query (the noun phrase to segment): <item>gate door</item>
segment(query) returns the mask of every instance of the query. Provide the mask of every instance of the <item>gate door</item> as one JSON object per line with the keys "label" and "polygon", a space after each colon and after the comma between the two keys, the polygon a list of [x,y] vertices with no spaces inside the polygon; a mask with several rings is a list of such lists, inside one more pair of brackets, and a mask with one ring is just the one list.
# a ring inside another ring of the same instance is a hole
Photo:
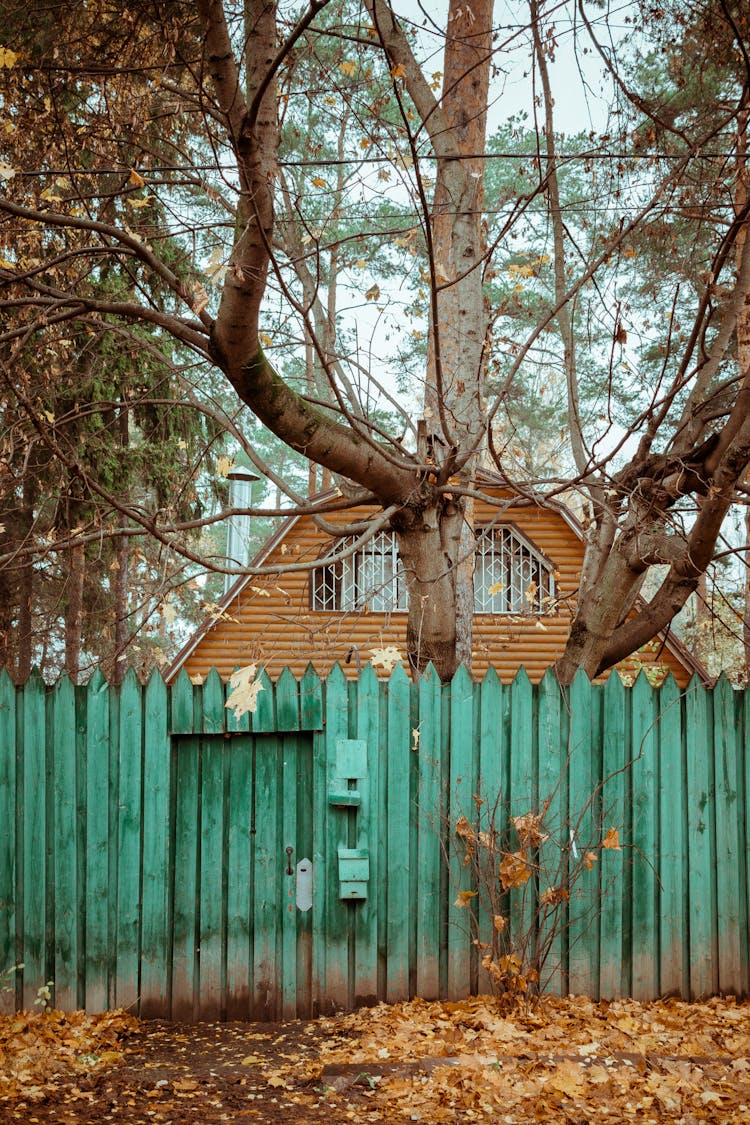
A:
{"label": "gate door", "polygon": [[173,779],[172,838],[173,842],[171,1011],[174,1019],[272,1019],[311,1016],[312,904],[312,734],[224,734],[172,735]]}

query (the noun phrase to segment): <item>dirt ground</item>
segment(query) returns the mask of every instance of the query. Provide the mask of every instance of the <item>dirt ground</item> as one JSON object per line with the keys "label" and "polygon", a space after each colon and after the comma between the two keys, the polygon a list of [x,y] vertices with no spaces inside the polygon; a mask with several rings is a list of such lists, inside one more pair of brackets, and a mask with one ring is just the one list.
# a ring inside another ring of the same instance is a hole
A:
{"label": "dirt ground", "polygon": [[[126,1044],[123,1061],[107,1069],[61,1076],[41,1100],[18,1099],[12,1106],[0,1107],[0,1122],[60,1125],[98,1125],[103,1122],[121,1125],[211,1125],[222,1122],[322,1122],[331,1119],[330,1106],[319,1095],[320,1082],[310,1077],[305,1063],[315,1059],[322,1032],[318,1023],[297,1021],[282,1025],[237,1023],[182,1025],[158,1021],[144,1021]],[[285,1073],[293,1062],[297,1076]]]}
{"label": "dirt ground", "polygon": [[89,1018],[83,1013],[35,1012],[0,1018],[0,1125],[218,1125],[222,1123],[346,1123],[498,1125],[608,1123],[750,1125],[750,1004],[725,997],[691,1005],[674,999],[644,1004],[628,1000],[596,1003],[581,997],[544,1001],[508,1012],[486,997],[454,1002],[415,1001],[306,1022],[201,1024],[193,1025],[134,1020],[122,1011]]}

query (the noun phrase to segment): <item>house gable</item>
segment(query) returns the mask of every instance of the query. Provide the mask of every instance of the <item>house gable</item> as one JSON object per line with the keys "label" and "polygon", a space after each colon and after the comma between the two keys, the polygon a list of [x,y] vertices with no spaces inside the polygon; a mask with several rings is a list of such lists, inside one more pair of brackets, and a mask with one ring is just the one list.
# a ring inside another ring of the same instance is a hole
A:
{"label": "house gable", "polygon": [[[326,675],[335,663],[341,663],[346,674],[354,676],[378,649],[394,646],[405,655],[406,615],[401,611],[374,610],[366,601],[333,612],[316,608],[310,570],[301,569],[270,576],[242,576],[221,601],[220,613],[208,618],[172,663],[166,675],[172,679],[183,666],[190,676],[205,676],[212,666],[226,679],[236,667],[258,662],[273,679],[287,666],[299,677],[311,660],[319,674]],[[559,505],[528,504],[501,509],[477,500],[474,515],[477,527],[491,527],[500,532],[516,529],[516,536],[551,567],[549,613],[539,604],[532,613],[525,598],[506,605],[507,612],[475,613],[472,672],[481,677],[491,664],[504,682],[510,682],[521,665],[536,682],[563,652],[569,631],[583,556],[582,534],[574,518]],[[317,561],[332,541],[316,527],[311,516],[295,514],[283,523],[252,562],[255,567]],[[657,664],[672,672],[679,684],[685,685],[698,666],[670,639],[654,642],[651,652],[622,663],[634,671],[641,665]],[[352,520],[351,512],[328,516],[329,522]]]}

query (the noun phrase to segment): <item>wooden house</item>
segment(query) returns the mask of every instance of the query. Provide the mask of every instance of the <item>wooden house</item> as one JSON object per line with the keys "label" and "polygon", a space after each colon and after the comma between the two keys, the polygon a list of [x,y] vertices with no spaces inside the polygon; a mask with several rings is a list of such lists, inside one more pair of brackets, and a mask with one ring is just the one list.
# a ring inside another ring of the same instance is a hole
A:
{"label": "wooden house", "polygon": [[[171,679],[184,667],[191,677],[203,677],[214,666],[225,679],[238,667],[257,662],[273,679],[287,666],[299,676],[311,661],[322,676],[338,661],[351,677],[379,650],[393,646],[405,655],[406,589],[392,532],[381,532],[363,547],[336,562],[264,576],[244,576],[238,579],[171,664],[166,675]],[[535,683],[562,653],[570,627],[584,551],[582,529],[574,515],[561,502],[524,500],[494,484],[500,507],[477,501],[475,511],[477,545],[472,673],[481,677],[491,664],[505,683],[510,681],[522,665]],[[306,515],[291,515],[280,525],[251,565],[258,567],[280,566],[326,558],[334,542]],[[619,669],[632,678],[643,665],[672,673],[681,686],[702,669],[675,637],[656,637],[646,649],[622,664]],[[327,515],[328,522],[352,522],[352,512]],[[346,552],[347,542],[343,537],[336,546]]]}

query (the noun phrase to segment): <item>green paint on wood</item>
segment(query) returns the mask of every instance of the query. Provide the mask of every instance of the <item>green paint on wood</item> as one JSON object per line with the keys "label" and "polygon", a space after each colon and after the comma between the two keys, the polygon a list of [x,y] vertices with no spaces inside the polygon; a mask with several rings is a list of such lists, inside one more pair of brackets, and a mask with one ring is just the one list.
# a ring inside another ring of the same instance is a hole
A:
{"label": "green paint on wood", "polygon": [[299,699],[298,684],[290,669],[285,668],[275,686],[276,710],[276,722],[278,731],[295,731],[299,729]]}
{"label": "green paint on wood", "polygon": [[[528,935],[530,956],[547,960],[542,979],[548,989],[614,996],[631,990],[646,1000],[663,990],[702,993],[748,989],[747,814],[750,763],[744,737],[750,699],[721,682],[712,693],[694,683],[683,699],[671,678],[656,693],[642,676],[630,692],[614,676],[600,689],[579,676],[565,699],[551,672],[534,688],[524,673],[507,689],[491,671],[479,686],[463,670],[444,688],[431,669],[413,686],[400,667],[386,684],[369,668],[352,684],[336,668],[324,686],[309,672],[298,690],[290,674],[275,686],[266,681],[264,709],[251,717],[257,732],[239,731],[224,708],[226,690],[215,673],[199,688],[183,677],[170,693],[155,675],[144,692],[131,672],[118,692],[97,676],[83,689],[64,680],[49,694],[36,676],[22,690],[0,675],[0,814],[15,827],[0,838],[0,946],[7,961],[27,960],[24,1001],[32,1004],[40,983],[54,975],[59,1004],[141,1004],[142,1016],[306,1016],[373,996],[395,1001],[410,994],[455,996],[492,984],[451,906],[468,875],[452,848],[457,817],[504,834],[504,847],[519,848],[507,817],[545,808],[547,839],[538,852],[538,876],[513,898],[511,935]],[[570,910],[570,929],[561,936],[536,896],[564,881],[588,849],[600,859],[591,871],[580,869]],[[369,876],[361,901],[340,900],[338,848],[366,853]],[[345,760],[362,762],[342,783],[360,793],[359,804],[337,809],[327,799]],[[297,907],[297,863],[313,860],[312,911]],[[480,938],[491,943],[493,912],[510,912],[497,897],[476,903]],[[623,852],[600,848],[610,828],[619,829]]]}
{"label": "green paint on wood", "polygon": [[380,881],[378,840],[380,715],[379,710],[380,686],[372,666],[368,664],[359,676],[357,702],[357,738],[364,743],[366,775],[358,780],[357,784],[361,794],[361,804],[355,811],[345,814],[354,821],[355,848],[365,851],[369,858],[369,886],[366,900],[355,906],[343,906],[354,915],[354,937],[355,945],[354,968],[354,1002],[366,1002],[378,999],[378,899],[377,890]]}
{"label": "green paint on wood", "polygon": [[411,806],[410,795],[410,761],[417,756],[410,724],[410,683],[405,671],[400,664],[394,671],[388,684],[387,737],[387,776],[381,779],[383,793],[387,794],[386,821],[387,843],[383,884],[386,892],[385,908],[386,926],[386,1001],[393,1002],[409,995],[409,939],[412,910],[409,883],[409,861]]}
{"label": "green paint on wood", "polygon": [[447,992],[449,999],[457,999],[469,992],[472,942],[474,935],[470,921],[476,908],[474,899],[470,900],[468,907],[457,906],[460,893],[478,890],[472,885],[471,870],[463,863],[465,851],[456,832],[457,825],[463,816],[472,827],[477,825],[478,811],[475,803],[476,781],[474,762],[474,746],[475,740],[473,708],[474,685],[465,666],[460,666],[452,681],[450,691],[451,712],[449,786],[447,798],[448,810],[448,851],[450,876],[448,913]]}
{"label": "green paint on wood", "polygon": [[695,676],[686,693],[686,726],[688,837],[688,864],[690,972],[690,998],[699,998],[714,993],[718,987],[717,939],[715,929],[715,867],[716,861],[714,819],[712,711],[710,695]]}
{"label": "green paint on wood", "polygon": [[257,705],[256,711],[251,716],[253,732],[272,732],[278,729],[276,722],[274,699],[275,694],[270,680],[265,671],[261,670],[257,678],[263,686],[256,697]]}
{"label": "green paint on wood", "polygon": [[[317,976],[325,981],[325,990],[322,999],[324,1010],[331,1005],[345,1007],[354,1003],[349,988],[349,936],[352,925],[351,913],[358,908],[356,904],[341,902],[339,895],[338,868],[338,848],[349,846],[350,821],[356,814],[345,809],[335,808],[329,805],[324,818],[325,836],[320,855],[321,861],[316,873],[316,879],[322,876],[323,910],[320,930],[314,924],[313,935],[318,948],[314,950],[325,958],[325,968],[322,975],[318,969]],[[318,775],[325,793],[329,792],[337,776],[337,742],[349,737],[349,695],[347,683],[340,666],[336,665],[327,679],[325,706],[326,721],[325,732],[325,773]]]}
{"label": "green paint on wood", "polygon": [[200,813],[199,808],[200,743],[198,734],[177,740],[173,747],[176,763],[175,810],[173,843],[174,867],[172,950],[172,1017],[176,1020],[191,1020],[196,1017],[199,991],[198,963],[199,949],[198,923],[199,889],[198,870]]}
{"label": "green paint on wood", "polygon": [[168,890],[172,873],[169,863],[172,855],[169,836],[171,767],[169,738],[167,730],[167,691],[161,676],[153,672],[145,690],[143,802],[143,827],[141,959],[141,1015],[145,1018],[168,1011],[169,1003],[168,988],[170,976],[169,952],[170,906]]}
{"label": "green paint on wood", "polygon": [[109,786],[109,687],[98,669],[87,684],[87,707],[86,782],[87,788],[85,917],[86,1011],[98,1012],[108,1008],[108,967],[110,944],[108,924],[109,852],[110,829],[108,800]]}
{"label": "green paint on wood", "polygon": [[323,726],[323,697],[322,684],[312,664],[309,664],[300,684],[300,730],[321,730]]}
{"label": "green paint on wood", "polygon": [[[536,810],[536,805],[532,687],[525,670],[521,669],[517,674],[510,689],[511,732],[510,737],[510,759],[509,818],[523,816]],[[510,890],[509,937],[511,944],[533,940],[536,912],[535,884],[532,877],[524,884]],[[504,827],[507,849],[512,852],[524,850],[530,863],[535,865],[536,857],[532,850],[523,849],[515,829],[509,825]]]}
{"label": "green paint on wood", "polygon": [[[570,844],[570,894],[568,931],[569,991],[596,997],[598,982],[599,871],[598,863],[601,829],[596,789],[598,778],[595,770],[592,731],[595,691],[584,672],[578,671],[569,691],[570,727],[568,747],[569,771],[568,829]],[[590,869],[586,859],[587,854],[595,855],[597,860]]]}
{"label": "green paint on wood", "polygon": [[734,689],[723,675],[714,687],[713,695],[714,713],[714,762],[715,794],[717,923],[719,944],[719,988],[722,993],[742,994],[744,985],[743,960],[743,937],[745,949],[747,944],[744,928],[745,892],[744,867],[746,858],[743,852],[740,816],[742,783],[738,747],[742,732]]}
{"label": "green paint on wood", "polygon": [[[284,856],[280,858],[281,868],[279,910],[281,922],[281,944],[279,969],[281,977],[281,1001],[280,1010],[282,1018],[291,1019],[297,1016],[297,932],[296,882],[297,846],[298,793],[297,786],[298,777],[297,744],[296,739],[287,735],[281,740],[280,782],[281,786],[281,842]],[[295,715],[296,711],[296,696],[295,692]]]}
{"label": "green paint on wood", "polygon": [[62,676],[54,690],[52,731],[54,770],[54,880],[55,902],[54,965],[55,1005],[64,1010],[73,1010],[79,1006],[78,987],[78,962],[81,943],[80,918],[78,907],[78,859],[76,757],[75,739],[70,736],[75,727],[75,687],[67,676]]}
{"label": "green paint on wood", "polygon": [[20,960],[16,952],[16,905],[18,889],[16,875],[16,835],[18,822],[16,815],[16,689],[6,669],[0,671],[0,827],[0,928],[0,971],[10,971],[11,975],[3,980],[4,989],[0,991],[0,1014],[15,1010],[16,978],[13,968]]}
{"label": "green paint on wood", "polygon": [[440,679],[432,665],[428,665],[419,682],[419,722],[418,775],[416,796],[417,836],[417,852],[412,891],[413,902],[417,903],[416,964],[416,992],[425,999],[437,999],[440,993],[441,906],[440,897],[442,864],[441,837],[446,811],[441,786],[442,730],[442,695]]}
{"label": "green paint on wood", "polygon": [[47,978],[46,955],[46,837],[45,827],[46,791],[46,761],[45,692],[44,685],[38,673],[33,673],[23,691],[23,802],[22,809],[23,911],[20,919],[23,948],[23,1006],[32,1008],[39,988],[45,984]]}
{"label": "green paint on wood", "polygon": [[227,923],[226,1010],[228,1019],[247,1019],[251,1017],[252,939],[252,897],[251,834],[253,827],[252,811],[255,798],[253,787],[253,741],[250,736],[240,735],[229,740],[229,794],[227,840]]}
{"label": "green paint on wood", "polygon": [[[504,781],[509,753],[509,745],[505,735],[505,722],[506,692],[495,670],[490,668],[480,687],[478,766],[477,794],[482,802],[479,809],[479,830],[489,834],[506,832],[508,817],[508,795]],[[502,940],[494,922],[495,915],[503,916],[503,907],[499,893],[499,883],[490,870],[484,886],[479,886],[479,904],[477,910],[480,940],[487,948],[487,954],[494,955],[500,953]],[[493,983],[486,968],[482,966],[480,956],[478,968],[478,989],[480,993],[491,993]]]}
{"label": "green paint on wood", "polygon": [[229,712],[225,708],[225,699],[224,686],[216,669],[212,669],[209,673],[203,686],[203,730],[205,734],[223,734],[225,727],[225,719]]}
{"label": "green paint on wood", "polygon": [[604,835],[611,829],[618,832],[621,847],[620,851],[602,849],[600,859],[601,866],[600,875],[602,897],[600,923],[600,971],[599,990],[601,998],[610,999],[622,996],[629,987],[624,979],[625,967],[623,963],[623,910],[626,899],[626,885],[624,877],[625,853],[621,848],[629,839],[629,822],[626,827],[625,795],[628,761],[626,690],[618,674],[610,675],[604,690],[603,749],[602,762],[601,825]]}
{"label": "green paint on wood", "polygon": [[[554,891],[567,886],[568,831],[567,826],[567,744],[562,735],[563,710],[560,685],[550,668],[545,674],[538,689],[537,724],[538,756],[538,777],[536,806],[540,814],[544,811],[544,831],[548,838],[539,849],[539,872],[538,887],[540,898],[549,889]],[[544,990],[556,995],[565,995],[564,952],[563,938],[568,916],[565,903],[552,901],[547,904],[540,901],[536,959],[540,966],[540,982]]]}
{"label": "green paint on wood", "polygon": [[684,878],[685,829],[686,814],[683,778],[683,733],[680,689],[670,674],[660,689],[658,698],[659,710],[658,721],[660,788],[658,813],[659,829],[658,869],[660,886],[659,929],[660,968],[659,987],[662,993],[679,995],[687,985],[687,957],[683,938],[688,922],[686,915],[687,896]]}
{"label": "green paint on wood", "polygon": [[193,689],[193,685],[184,668],[179,674],[177,679],[170,689],[171,723],[171,733],[176,734],[186,734],[194,732]]}
{"label": "green paint on wood", "polygon": [[278,1018],[280,1011],[279,994],[281,982],[280,967],[277,961],[277,944],[281,907],[281,883],[283,876],[285,857],[280,814],[279,767],[280,742],[274,735],[255,738],[255,790],[254,881],[254,956],[253,961],[254,981],[253,1018]]}
{"label": "green paint on wood", "polygon": [[659,974],[660,961],[659,940],[659,887],[656,860],[658,845],[657,823],[658,811],[659,773],[656,696],[645,675],[641,671],[632,690],[632,740],[633,764],[631,772],[632,838],[633,850],[632,939],[632,995],[636,999],[645,1001],[660,993]]}

